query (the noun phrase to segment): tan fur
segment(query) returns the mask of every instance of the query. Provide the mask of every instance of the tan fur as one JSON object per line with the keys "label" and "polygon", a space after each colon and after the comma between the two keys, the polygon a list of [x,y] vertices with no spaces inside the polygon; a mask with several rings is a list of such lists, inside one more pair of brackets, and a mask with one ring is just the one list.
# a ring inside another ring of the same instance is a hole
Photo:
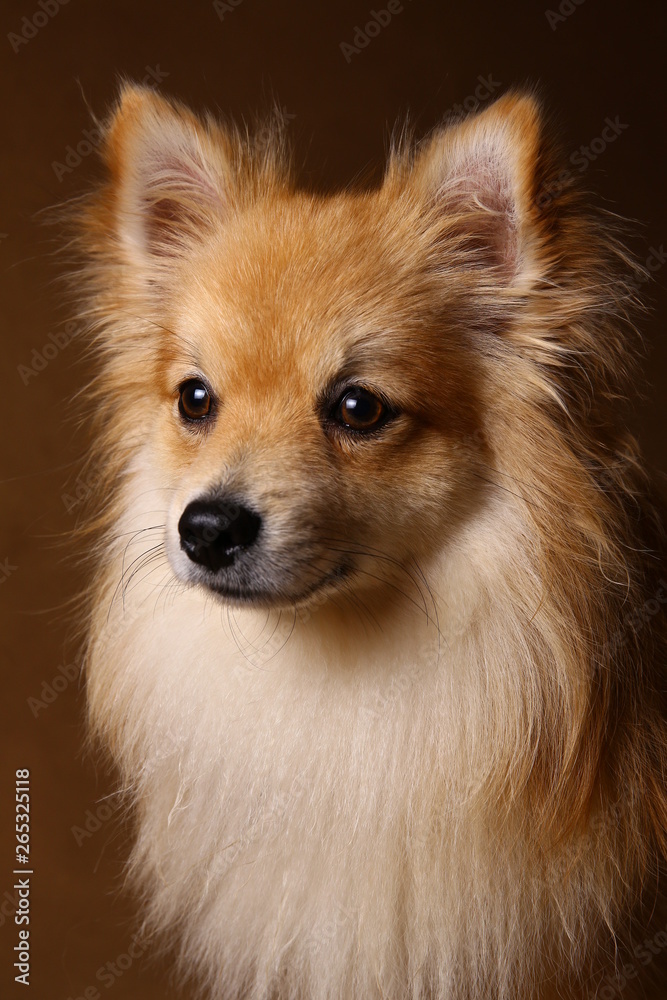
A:
{"label": "tan fur", "polygon": [[[510,93],[481,114],[393,152],[381,188],[320,197],[295,187],[281,137],[260,144],[142,89],[126,87],[106,129],[107,183],[87,204],[80,229],[86,302],[100,357],[93,428],[101,485],[92,529],[99,536],[87,666],[92,725],[113,751],[138,822],[133,871],[145,894],[148,927],[174,932],[183,966],[220,998],[521,1000],[614,995],[616,947],[632,949],[629,917],[648,927],[667,824],[663,597],[655,520],[635,445],[616,416],[632,372],[633,267],[605,223],[568,190],[540,209],[536,193],[557,167],[534,97]],[[249,607],[222,603],[191,580],[175,527],[186,504],[213,485],[248,497],[265,518],[262,571],[270,596]],[[354,439],[322,425],[321,394],[341,373],[383,392],[400,413],[375,436]],[[220,397],[219,412],[204,432],[184,429],[176,408],[177,386],[192,374],[204,374]],[[342,561],[351,572],[300,599]],[[630,1000],[639,975],[622,992]]]}

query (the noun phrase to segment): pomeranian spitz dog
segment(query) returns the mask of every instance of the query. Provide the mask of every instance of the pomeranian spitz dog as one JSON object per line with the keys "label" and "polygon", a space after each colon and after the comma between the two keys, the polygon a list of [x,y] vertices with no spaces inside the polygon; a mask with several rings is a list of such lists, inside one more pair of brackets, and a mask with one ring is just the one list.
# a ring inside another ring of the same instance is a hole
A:
{"label": "pomeranian spitz dog", "polygon": [[176,944],[183,970],[222,1000],[534,1000],[666,996],[667,914],[658,882],[666,843],[665,572],[660,524],[635,444],[618,412],[635,376],[632,319],[640,275],[602,213],[586,209],[560,163],[533,94],[510,92],[472,118],[448,123],[421,142],[395,142],[380,186],[320,196],[297,186],[280,128],[253,137],[129,84],[105,126],[106,179],[78,215],[85,262],[78,274],[100,359],[92,422],[98,470],[95,565],[87,675],[92,726],[112,751],[137,820],[132,870],[144,895],[145,924]]}

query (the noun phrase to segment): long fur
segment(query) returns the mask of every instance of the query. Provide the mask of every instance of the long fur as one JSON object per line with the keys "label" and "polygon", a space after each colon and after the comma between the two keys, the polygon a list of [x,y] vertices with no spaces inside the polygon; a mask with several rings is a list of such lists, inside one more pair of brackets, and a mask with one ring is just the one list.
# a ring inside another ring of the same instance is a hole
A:
{"label": "long fur", "polygon": [[[665,928],[658,883],[667,829],[664,624],[666,595],[660,528],[635,442],[622,426],[621,401],[634,387],[635,270],[604,215],[590,211],[569,187],[545,202],[539,196],[560,169],[534,96],[510,93],[480,115],[393,150],[381,188],[320,197],[296,188],[280,132],[262,144],[140,89],[126,87],[106,129],[107,180],[80,212],[81,286],[100,363],[91,406],[99,501],[90,528],[97,538],[87,661],[91,725],[112,751],[137,819],[132,871],[144,895],[147,926],[172,933],[184,968],[218,998],[541,1000],[615,995],[625,963],[635,969],[622,995],[662,997],[659,955],[646,970],[633,954],[636,940]],[[262,571],[277,593],[272,607],[238,607],[220,602],[186,575],[174,525],[187,500],[220,482],[254,499],[271,527]],[[404,415],[375,441],[327,440],[314,410],[317,391],[351,356],[390,394]],[[196,442],[175,425],[174,385],[201,364],[223,388],[218,423]],[[355,567],[351,576],[310,601],[291,601],[294,588],[343,558]]]}

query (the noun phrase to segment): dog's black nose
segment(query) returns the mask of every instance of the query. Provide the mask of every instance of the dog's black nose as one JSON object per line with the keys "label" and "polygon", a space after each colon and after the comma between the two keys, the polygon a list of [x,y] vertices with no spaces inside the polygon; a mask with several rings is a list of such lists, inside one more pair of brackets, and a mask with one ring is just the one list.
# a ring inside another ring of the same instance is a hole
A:
{"label": "dog's black nose", "polygon": [[261,523],[261,518],[246,508],[222,499],[207,501],[199,500],[189,503],[180,518],[178,526],[182,548],[191,560],[214,571],[232,564],[239,550],[251,546],[257,537]]}

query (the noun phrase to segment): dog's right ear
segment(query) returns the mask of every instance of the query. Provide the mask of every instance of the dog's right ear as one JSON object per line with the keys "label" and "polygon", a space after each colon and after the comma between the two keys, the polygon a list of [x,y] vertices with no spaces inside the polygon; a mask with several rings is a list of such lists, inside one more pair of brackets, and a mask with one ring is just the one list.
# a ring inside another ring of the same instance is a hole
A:
{"label": "dog's right ear", "polygon": [[210,122],[203,122],[184,107],[161,97],[148,88],[124,85],[118,103],[107,124],[103,155],[110,172],[110,182],[107,190],[105,227],[112,232],[123,262],[144,270],[158,269],[171,258],[181,256],[196,241],[206,237],[215,223],[229,213],[231,205],[231,148],[222,128]]}

